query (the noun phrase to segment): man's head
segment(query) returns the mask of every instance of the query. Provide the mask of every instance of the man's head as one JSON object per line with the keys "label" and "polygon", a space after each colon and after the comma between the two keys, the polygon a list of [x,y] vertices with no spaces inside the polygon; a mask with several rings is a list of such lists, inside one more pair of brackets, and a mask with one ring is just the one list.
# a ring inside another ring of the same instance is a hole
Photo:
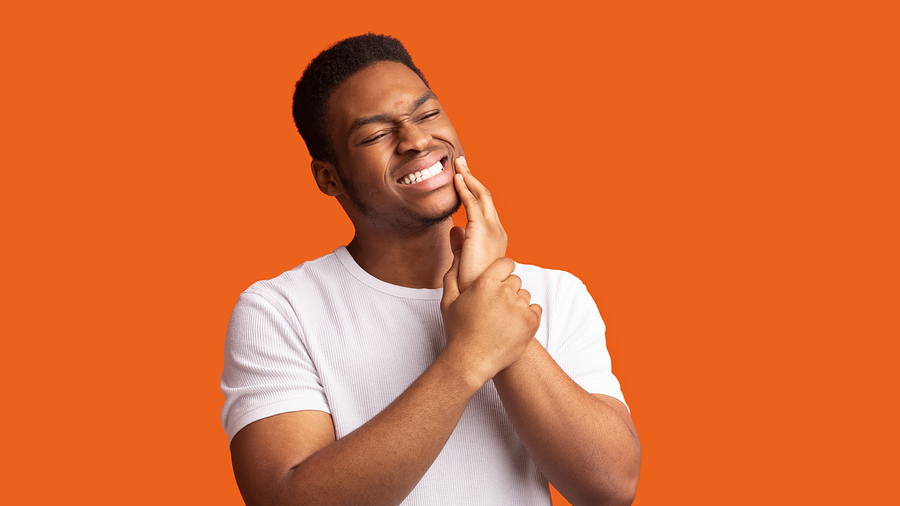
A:
{"label": "man's head", "polygon": [[335,154],[328,134],[327,115],[328,99],[338,86],[345,82],[351,75],[381,61],[392,61],[404,64],[418,75],[428,87],[428,82],[413,62],[412,58],[400,41],[389,36],[369,33],[339,41],[312,60],[297,83],[293,99],[293,117],[298,130],[307,145],[310,155],[314,159],[336,163]]}
{"label": "man's head", "polygon": [[463,152],[454,128],[437,98],[399,41],[386,36],[366,35],[341,41],[324,52],[310,64],[297,86],[294,105],[295,117],[313,158],[312,173],[322,193],[336,197],[360,233],[363,229],[382,234],[409,233],[446,222],[460,204],[453,182],[454,162]]}

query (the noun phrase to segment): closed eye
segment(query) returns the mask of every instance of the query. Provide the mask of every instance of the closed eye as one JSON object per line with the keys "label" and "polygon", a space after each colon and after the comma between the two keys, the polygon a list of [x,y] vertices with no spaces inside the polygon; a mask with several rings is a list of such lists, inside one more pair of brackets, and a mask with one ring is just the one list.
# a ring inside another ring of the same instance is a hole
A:
{"label": "closed eye", "polygon": [[386,131],[381,131],[367,138],[359,143],[359,145],[371,144],[391,134],[393,132],[390,130],[384,130]]}
{"label": "closed eye", "polygon": [[435,118],[442,112],[439,110],[433,110],[435,111],[430,111],[424,114],[418,118],[418,121],[423,121]]}

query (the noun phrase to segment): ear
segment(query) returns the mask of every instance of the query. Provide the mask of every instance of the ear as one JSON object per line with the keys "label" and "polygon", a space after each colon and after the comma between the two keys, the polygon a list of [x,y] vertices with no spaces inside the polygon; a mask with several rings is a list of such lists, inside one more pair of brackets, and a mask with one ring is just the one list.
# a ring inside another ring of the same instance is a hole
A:
{"label": "ear", "polygon": [[324,161],[314,159],[311,164],[312,174],[321,192],[330,196],[337,196],[343,193],[343,190],[336,172],[334,164]]}

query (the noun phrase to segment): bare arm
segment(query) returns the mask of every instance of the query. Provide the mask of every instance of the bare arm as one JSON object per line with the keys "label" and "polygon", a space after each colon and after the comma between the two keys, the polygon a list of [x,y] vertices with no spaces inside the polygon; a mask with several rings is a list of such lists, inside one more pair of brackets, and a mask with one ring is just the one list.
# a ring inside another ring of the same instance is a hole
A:
{"label": "bare arm", "polygon": [[335,441],[333,422],[327,413],[307,411],[278,415],[250,424],[235,435],[232,442],[232,459],[237,482],[247,505],[399,504],[416,485],[435,459],[453,431],[470,399],[486,381],[518,358],[526,348],[540,322],[540,308],[530,306],[528,293],[520,289],[521,281],[511,274],[515,264],[507,259],[497,260],[460,296],[456,283],[459,255],[456,248],[453,265],[445,278],[444,298],[441,303],[449,344],[435,362],[403,393],[379,414],[345,437]]}
{"label": "bare arm", "polygon": [[[536,340],[532,339],[527,350],[517,361],[494,377],[494,382],[510,420],[538,468],[572,504],[631,504],[635,495],[641,460],[641,448],[637,433],[627,409],[621,402],[611,397],[588,393],[571,379]],[[457,166],[456,186],[467,213],[467,224],[460,268],[460,286],[464,285],[464,276],[471,278],[478,275],[493,259],[504,254],[507,242],[489,192],[473,175],[463,159]]]}
{"label": "bare arm", "polygon": [[494,382],[509,417],[530,455],[544,475],[574,505],[608,505],[631,504],[635,496],[641,460],[641,448],[637,433],[626,407],[618,400],[607,396],[590,394],[573,381],[554,361],[540,343],[533,339],[526,351],[514,364],[494,376]]}
{"label": "bare arm", "polygon": [[332,419],[327,413],[307,411],[282,414],[253,423],[238,433],[232,441],[232,458],[236,479],[247,504],[301,505],[306,504],[399,504],[420,480],[447,441],[470,398],[480,386],[465,381],[446,360],[439,359],[398,398],[374,418],[345,437],[335,441]]}

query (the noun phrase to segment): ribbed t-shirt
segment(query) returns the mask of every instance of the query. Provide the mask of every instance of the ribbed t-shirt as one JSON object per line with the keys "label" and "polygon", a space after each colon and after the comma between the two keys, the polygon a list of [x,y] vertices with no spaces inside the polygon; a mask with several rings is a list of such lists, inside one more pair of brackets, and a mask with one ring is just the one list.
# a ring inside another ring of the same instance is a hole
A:
{"label": "ribbed t-shirt", "polygon": [[[415,289],[391,285],[368,274],[355,261],[343,245],[330,254],[305,263],[270,280],[257,282],[240,295],[228,325],[221,388],[226,397],[221,420],[230,440],[242,428],[255,421],[281,413],[304,410],[316,410],[331,413],[338,439],[348,434],[382,411],[431,365],[446,345],[440,306],[442,289]],[[402,505],[460,504],[521,505],[550,505],[547,482],[528,455],[504,411],[493,381],[489,381],[475,394],[438,458]],[[570,273],[517,264],[515,273],[543,311],[536,338],[574,381],[590,393],[609,395],[625,403],[618,381],[612,372],[604,335],[605,327],[596,306],[583,284]]]}

